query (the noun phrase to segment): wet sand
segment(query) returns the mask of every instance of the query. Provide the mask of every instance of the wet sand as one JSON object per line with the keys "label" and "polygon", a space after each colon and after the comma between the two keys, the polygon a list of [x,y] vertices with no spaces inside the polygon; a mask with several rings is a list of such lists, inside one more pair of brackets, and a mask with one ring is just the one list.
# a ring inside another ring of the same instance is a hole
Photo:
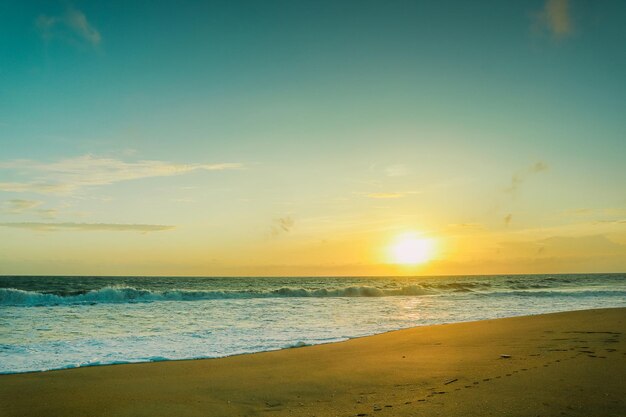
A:
{"label": "wet sand", "polygon": [[216,359],[105,366],[15,375],[0,375],[0,415],[41,417],[134,416],[470,416],[626,416],[626,308],[571,312],[454,324],[420,327],[337,343]]}

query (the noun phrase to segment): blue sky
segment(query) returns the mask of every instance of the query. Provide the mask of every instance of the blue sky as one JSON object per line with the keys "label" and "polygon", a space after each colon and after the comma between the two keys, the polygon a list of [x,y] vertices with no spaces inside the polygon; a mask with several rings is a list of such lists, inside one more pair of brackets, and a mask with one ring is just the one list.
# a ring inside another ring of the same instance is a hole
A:
{"label": "blue sky", "polygon": [[[625,55],[624,2],[545,1],[491,2],[249,2],[3,2],[0,9],[0,232],[3,236],[0,273],[40,273],[307,274],[453,273],[624,270],[626,266],[626,190]],[[399,272],[378,256],[388,240],[408,229],[439,240],[439,256],[421,269]],[[585,253],[585,243],[603,248]],[[113,267],[121,252],[128,258]],[[464,225],[463,233],[450,231]]]}

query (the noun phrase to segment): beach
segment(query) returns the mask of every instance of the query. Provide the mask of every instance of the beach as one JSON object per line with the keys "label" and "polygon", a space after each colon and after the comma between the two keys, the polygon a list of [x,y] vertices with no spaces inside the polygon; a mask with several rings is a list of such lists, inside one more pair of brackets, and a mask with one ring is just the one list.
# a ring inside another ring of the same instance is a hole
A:
{"label": "beach", "polygon": [[215,359],[191,360],[86,367],[55,371],[0,375],[0,407],[3,416],[315,416],[621,416],[626,415],[626,340],[626,308],[590,310],[418,327],[334,343]]}

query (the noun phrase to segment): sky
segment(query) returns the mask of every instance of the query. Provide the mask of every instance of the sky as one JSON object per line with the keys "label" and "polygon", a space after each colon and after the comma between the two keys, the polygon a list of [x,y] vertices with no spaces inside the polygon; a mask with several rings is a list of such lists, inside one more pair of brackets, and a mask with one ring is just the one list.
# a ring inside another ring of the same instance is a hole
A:
{"label": "sky", "polygon": [[[548,0],[544,1],[177,1],[4,1],[0,5],[0,274],[246,276],[417,275],[600,272],[626,272],[626,28],[626,3],[619,1]],[[428,259],[416,265],[398,264],[388,252],[403,235],[430,242]]]}

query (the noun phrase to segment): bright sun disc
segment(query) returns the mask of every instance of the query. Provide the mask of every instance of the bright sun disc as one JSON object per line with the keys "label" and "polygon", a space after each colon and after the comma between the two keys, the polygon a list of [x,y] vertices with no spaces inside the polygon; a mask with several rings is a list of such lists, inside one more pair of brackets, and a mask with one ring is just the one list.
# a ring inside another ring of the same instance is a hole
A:
{"label": "bright sun disc", "polygon": [[391,253],[394,264],[415,265],[424,263],[431,259],[433,250],[431,239],[420,238],[413,235],[405,235],[398,238],[391,248]]}

